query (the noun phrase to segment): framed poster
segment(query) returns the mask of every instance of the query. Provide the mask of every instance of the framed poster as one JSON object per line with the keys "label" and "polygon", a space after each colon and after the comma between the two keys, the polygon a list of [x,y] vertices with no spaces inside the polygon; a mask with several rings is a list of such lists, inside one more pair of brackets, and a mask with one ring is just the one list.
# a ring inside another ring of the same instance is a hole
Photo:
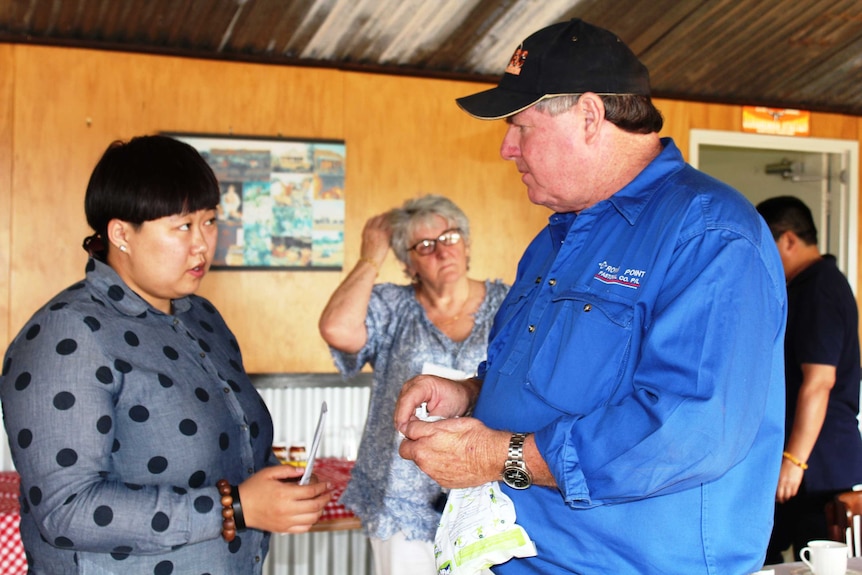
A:
{"label": "framed poster", "polygon": [[260,270],[285,269],[309,271],[316,270],[341,270],[343,266],[344,222],[344,187],[346,150],[344,141],[232,136],[199,134],[163,133],[169,136],[192,145],[211,166],[218,180],[221,191],[221,200],[217,209],[219,233],[215,257],[211,268],[215,270]]}

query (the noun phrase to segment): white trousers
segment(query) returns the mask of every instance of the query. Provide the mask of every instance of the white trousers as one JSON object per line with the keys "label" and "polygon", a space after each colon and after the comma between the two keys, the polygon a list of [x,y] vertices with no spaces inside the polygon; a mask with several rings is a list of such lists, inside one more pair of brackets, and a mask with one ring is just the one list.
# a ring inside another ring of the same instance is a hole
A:
{"label": "white trousers", "polygon": [[375,575],[436,575],[436,567],[433,552],[433,543],[427,541],[407,540],[403,532],[398,532],[387,540],[371,537],[370,541],[372,549],[375,569]]}

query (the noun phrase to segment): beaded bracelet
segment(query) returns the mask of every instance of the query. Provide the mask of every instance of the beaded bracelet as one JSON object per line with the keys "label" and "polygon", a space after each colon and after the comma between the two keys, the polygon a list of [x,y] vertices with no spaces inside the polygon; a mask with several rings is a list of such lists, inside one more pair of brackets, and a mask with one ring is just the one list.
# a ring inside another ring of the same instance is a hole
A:
{"label": "beaded bracelet", "polygon": [[792,454],[786,451],[783,452],[783,457],[787,459],[792,463],[804,470],[808,470],[808,464],[802,461],[796,457]]}
{"label": "beaded bracelet", "polygon": [[221,478],[216,485],[221,496],[222,512],[223,521],[221,534],[226,542],[231,542],[235,538],[237,530],[245,528],[245,524],[237,487],[231,486],[227,480]]}

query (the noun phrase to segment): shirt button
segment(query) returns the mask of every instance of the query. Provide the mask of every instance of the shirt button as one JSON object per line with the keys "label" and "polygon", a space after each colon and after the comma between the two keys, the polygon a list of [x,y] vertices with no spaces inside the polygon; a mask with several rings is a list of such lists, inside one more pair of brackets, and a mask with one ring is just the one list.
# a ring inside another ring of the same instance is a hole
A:
{"label": "shirt button", "polygon": [[262,560],[261,559],[259,555],[257,556],[255,556],[254,560],[257,564],[258,563]]}
{"label": "shirt button", "polygon": [[206,356],[207,355],[203,352],[201,352],[200,355],[201,358],[205,358]]}
{"label": "shirt button", "polygon": [[254,473],[254,469],[252,468],[247,468],[247,472],[249,476],[253,474]]}
{"label": "shirt button", "polygon": [[533,333],[534,332],[536,328],[535,325],[531,325],[528,327],[528,331],[531,333]]}
{"label": "shirt button", "polygon": [[173,321],[173,325],[179,325],[179,320],[176,318],[174,318]]}
{"label": "shirt button", "polygon": [[541,276],[537,276],[535,283],[537,284],[541,283],[542,278]]}
{"label": "shirt button", "polygon": [[586,312],[590,312],[592,308],[591,304],[587,303],[589,304],[585,304],[583,309],[585,313]]}
{"label": "shirt button", "polygon": [[242,431],[246,431],[248,428],[248,426],[244,424],[240,426]]}
{"label": "shirt button", "polygon": [[555,286],[557,282],[556,283],[556,279],[550,279],[548,283],[551,286]]}

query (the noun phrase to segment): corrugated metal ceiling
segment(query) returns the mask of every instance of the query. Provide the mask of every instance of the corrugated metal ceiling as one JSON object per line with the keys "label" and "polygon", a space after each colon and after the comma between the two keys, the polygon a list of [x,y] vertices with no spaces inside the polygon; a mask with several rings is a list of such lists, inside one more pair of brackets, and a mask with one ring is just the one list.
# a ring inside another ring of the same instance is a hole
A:
{"label": "corrugated metal ceiling", "polygon": [[41,43],[295,65],[309,65],[423,76],[496,81],[517,44],[534,30],[576,16],[617,33],[649,67],[655,96],[676,99],[795,108],[862,115],[862,3],[857,0],[324,0],[0,0],[0,42]]}

